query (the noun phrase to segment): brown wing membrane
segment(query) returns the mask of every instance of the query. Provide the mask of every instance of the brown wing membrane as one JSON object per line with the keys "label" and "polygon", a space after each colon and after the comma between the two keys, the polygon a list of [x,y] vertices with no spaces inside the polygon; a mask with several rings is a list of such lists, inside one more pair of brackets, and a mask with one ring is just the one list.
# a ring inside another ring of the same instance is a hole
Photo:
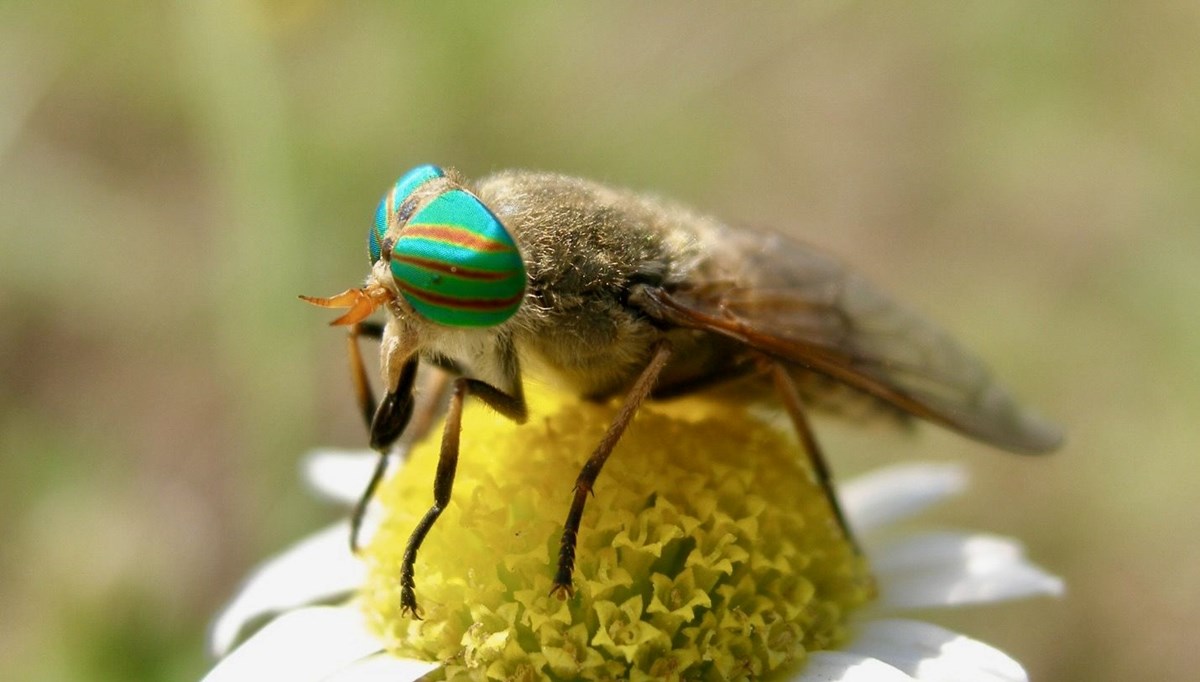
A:
{"label": "brown wing membrane", "polygon": [[1014,452],[1035,453],[1052,450],[1062,442],[1059,429],[1022,409],[976,357],[931,323],[884,297],[866,281],[830,258],[800,244],[775,237],[755,239],[753,247],[742,251],[747,258],[733,278],[705,286],[671,290],[646,286],[635,297],[648,314],[674,325],[699,329],[731,337],[773,357],[835,379],[916,416],[947,426],[971,437]]}

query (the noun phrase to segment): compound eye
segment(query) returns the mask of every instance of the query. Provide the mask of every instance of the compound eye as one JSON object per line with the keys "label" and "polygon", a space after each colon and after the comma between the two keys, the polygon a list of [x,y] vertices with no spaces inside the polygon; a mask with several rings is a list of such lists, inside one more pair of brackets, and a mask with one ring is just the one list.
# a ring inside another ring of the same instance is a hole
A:
{"label": "compound eye", "polygon": [[386,196],[378,203],[373,225],[369,233],[368,245],[371,264],[373,265],[381,258],[381,247],[382,235],[386,234],[388,218],[388,197]]}
{"label": "compound eye", "polygon": [[423,207],[405,225],[393,247],[390,268],[399,292],[416,313],[431,322],[452,327],[490,327],[506,321],[519,309],[526,286],[525,265],[514,239],[497,217],[477,198],[466,190],[454,189],[442,193]]}
{"label": "compound eye", "polygon": [[368,245],[372,266],[378,261],[382,254],[382,248],[392,217],[415,190],[429,180],[444,177],[443,169],[433,165],[423,165],[412,169],[401,177],[381,200],[377,207],[373,224],[369,234]]}

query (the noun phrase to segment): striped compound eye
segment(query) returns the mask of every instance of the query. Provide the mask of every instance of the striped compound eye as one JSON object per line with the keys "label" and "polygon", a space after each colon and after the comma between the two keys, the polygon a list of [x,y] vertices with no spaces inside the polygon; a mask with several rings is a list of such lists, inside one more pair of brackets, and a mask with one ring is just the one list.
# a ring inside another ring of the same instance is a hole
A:
{"label": "striped compound eye", "polygon": [[403,227],[392,250],[390,265],[395,282],[403,297],[416,313],[433,323],[457,327],[486,327],[500,324],[512,316],[520,307],[526,284],[525,266],[513,238],[495,215],[476,197],[462,189],[452,189],[441,194],[426,204]]}
{"label": "striped compound eye", "polygon": [[399,210],[404,201],[420,186],[429,180],[444,177],[444,173],[441,168],[431,165],[422,165],[411,170],[400,178],[380,202],[377,208],[373,225],[369,235],[369,253],[373,266],[382,256],[382,247],[389,225],[390,217]]}

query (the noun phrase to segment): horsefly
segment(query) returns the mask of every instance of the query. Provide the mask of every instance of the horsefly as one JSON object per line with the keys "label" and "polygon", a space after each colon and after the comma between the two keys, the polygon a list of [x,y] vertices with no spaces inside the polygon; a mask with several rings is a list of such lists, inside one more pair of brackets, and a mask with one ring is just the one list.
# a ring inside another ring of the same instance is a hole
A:
{"label": "horsefly", "polygon": [[[301,298],[319,306],[351,309],[332,324],[347,325],[359,404],[369,424],[371,447],[380,453],[379,464],[354,513],[351,543],[355,545],[364,510],[384,472],[389,449],[404,434],[414,413],[414,386],[420,362],[437,367],[453,379],[432,505],[412,532],[401,562],[401,609],[418,618],[414,564],[420,545],[449,501],[455,474],[463,401],[472,395],[518,423],[528,419],[522,381],[525,370],[591,400],[621,399],[619,413],[579,473],[562,533],[552,591],[562,599],[571,595],[576,541],[585,502],[614,446],[644,401],[705,391],[742,399],[773,398],[788,415],[847,540],[854,543],[806,412],[858,404],[858,413],[919,417],[1012,452],[1039,453],[1055,449],[1062,439],[1058,429],[1019,407],[976,358],[938,328],[882,295],[858,275],[812,248],[779,235],[735,229],[678,204],[562,175],[509,170],[471,183],[453,171],[426,164],[403,175],[379,203],[368,237],[371,270],[364,285],[329,298]],[[359,336],[380,336],[384,398],[374,400],[358,349]],[[378,307],[387,311],[383,326],[365,322]],[[722,392],[719,387],[736,383],[737,391]]]}

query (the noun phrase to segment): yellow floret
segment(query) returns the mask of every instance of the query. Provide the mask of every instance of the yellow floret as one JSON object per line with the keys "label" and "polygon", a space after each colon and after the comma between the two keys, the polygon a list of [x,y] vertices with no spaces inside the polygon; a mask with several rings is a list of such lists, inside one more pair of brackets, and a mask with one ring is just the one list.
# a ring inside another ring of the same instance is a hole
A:
{"label": "yellow floret", "polygon": [[371,570],[364,597],[369,614],[396,655],[445,662],[445,679],[733,679],[759,676],[802,660],[808,651],[832,647],[844,637],[846,613],[871,598],[872,590],[865,563],[846,543],[819,488],[811,480],[795,440],[736,405],[718,409],[698,400],[642,408],[609,460],[585,509],[579,538],[574,597],[565,601],[549,596],[561,531],[577,472],[615,416],[618,407],[532,393],[530,423],[519,427],[473,401],[464,415],[460,460],[452,501],[427,538],[416,563],[416,590],[425,620],[419,621],[400,615],[399,566],[409,532],[431,503],[439,437],[433,437],[414,450],[408,464],[379,491],[388,516],[367,551]]}

